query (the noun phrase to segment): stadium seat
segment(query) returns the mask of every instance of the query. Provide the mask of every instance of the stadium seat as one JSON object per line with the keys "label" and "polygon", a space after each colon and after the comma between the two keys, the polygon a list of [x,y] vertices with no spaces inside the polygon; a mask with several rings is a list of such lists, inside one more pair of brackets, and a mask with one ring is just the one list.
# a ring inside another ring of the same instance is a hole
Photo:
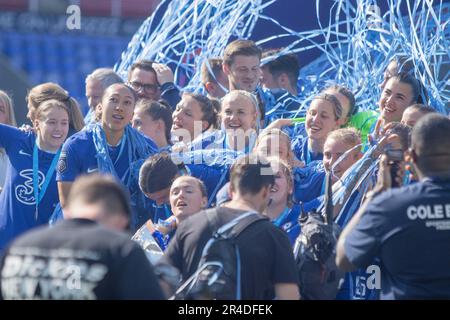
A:
{"label": "stadium seat", "polygon": [[[95,69],[99,67],[113,67],[120,57],[122,52],[127,46],[129,39],[122,37],[113,37],[101,38],[79,34],[68,36],[67,34],[59,35],[32,33],[3,32],[0,35],[0,51],[8,57],[13,67],[25,71],[28,75],[32,85],[48,81],[59,83],[73,95],[84,99],[85,77]],[[80,101],[83,105],[86,101]]]}

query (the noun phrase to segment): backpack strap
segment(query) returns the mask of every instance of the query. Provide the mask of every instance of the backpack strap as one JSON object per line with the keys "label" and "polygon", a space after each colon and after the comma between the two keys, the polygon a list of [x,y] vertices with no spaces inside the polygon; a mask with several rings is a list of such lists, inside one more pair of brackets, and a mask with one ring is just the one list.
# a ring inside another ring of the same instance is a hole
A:
{"label": "backpack strap", "polygon": [[235,238],[239,236],[242,232],[252,224],[258,221],[269,219],[255,212],[247,212],[238,216],[227,223],[219,227],[219,222],[217,208],[216,209],[210,210],[206,212],[208,220],[214,231],[214,236],[224,238]]}
{"label": "backpack strap", "polygon": [[229,234],[228,237],[232,238],[236,238],[245,230],[251,225],[259,221],[265,220],[269,219],[259,214],[253,213],[254,214],[250,215],[244,219],[239,221],[232,229]]}
{"label": "backpack strap", "polygon": [[218,214],[215,212],[219,209],[217,208],[213,208],[206,210],[206,216],[208,220],[208,222],[210,226],[213,231],[213,235],[220,227],[218,218]]}
{"label": "backpack strap", "polygon": [[213,202],[216,198],[216,196],[221,187],[222,187],[226,177],[228,173],[228,170],[224,169],[223,168],[219,181],[218,181],[216,186],[211,194],[210,198],[208,200],[207,207],[210,207]]}

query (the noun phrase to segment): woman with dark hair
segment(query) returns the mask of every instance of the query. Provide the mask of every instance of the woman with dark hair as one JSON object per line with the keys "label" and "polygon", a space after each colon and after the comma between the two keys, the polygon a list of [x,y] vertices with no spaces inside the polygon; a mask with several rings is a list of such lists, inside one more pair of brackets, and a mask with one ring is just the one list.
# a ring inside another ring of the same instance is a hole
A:
{"label": "woman with dark hair", "polygon": [[175,234],[177,226],[183,221],[194,214],[206,208],[208,197],[205,185],[202,181],[197,178],[190,176],[178,176],[172,183],[170,187],[169,198],[172,215],[168,218],[155,223],[150,219],[137,231],[133,238],[137,240],[151,235],[161,249],[161,250],[165,250],[170,240]]}
{"label": "woman with dark hair", "polygon": [[196,140],[204,132],[211,128],[215,127],[217,123],[217,112],[212,101],[203,95],[190,93],[184,93],[182,99],[177,105],[175,110],[172,116],[173,122],[171,131],[173,139],[186,145]]}
{"label": "woman with dark hair", "polygon": [[405,109],[409,106],[416,103],[420,93],[420,85],[417,79],[406,73],[402,72],[388,79],[381,95],[379,102],[380,112],[381,110],[380,118],[383,119],[383,125],[393,122],[400,122]]}
{"label": "woman with dark hair", "polygon": [[379,100],[380,115],[371,132],[373,137],[376,138],[380,135],[380,130],[388,124],[394,122],[400,122],[402,118],[403,114],[407,107],[416,103],[420,94],[420,85],[419,81],[409,74],[404,72],[401,72],[396,75],[389,78],[384,87]]}
{"label": "woman with dark hair", "polygon": [[145,99],[140,99],[136,104],[132,121],[132,126],[137,130],[154,141],[161,152],[162,151],[169,149],[171,145],[172,110],[167,106],[159,102]]}
{"label": "woman with dark hair", "polygon": [[388,64],[383,75],[383,80],[379,87],[383,90],[387,82],[390,78],[399,74],[400,72],[409,73],[413,72],[414,68],[414,64],[411,57],[407,57],[403,55],[397,55],[397,56],[391,59]]}
{"label": "woman with dark hair", "polygon": [[64,145],[58,167],[57,177],[60,202],[63,209],[73,181],[80,175],[97,171],[110,173],[125,186],[130,186],[130,169],[133,163],[139,159],[144,159],[157,151],[157,147],[153,141],[145,137],[129,125],[133,116],[136,99],[134,91],[125,84],[118,83],[110,86],[105,90],[101,101],[97,107],[101,113],[101,120],[89,126],[84,130],[70,137]]}

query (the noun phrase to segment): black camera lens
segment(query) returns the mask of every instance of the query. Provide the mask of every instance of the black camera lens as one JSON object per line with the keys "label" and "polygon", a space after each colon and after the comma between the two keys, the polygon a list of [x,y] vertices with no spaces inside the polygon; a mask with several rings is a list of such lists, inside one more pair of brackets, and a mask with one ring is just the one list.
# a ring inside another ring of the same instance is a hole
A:
{"label": "black camera lens", "polygon": [[390,166],[390,171],[392,184],[392,188],[396,188],[401,186],[400,185],[396,180],[398,173],[400,169],[400,164],[403,159],[403,151],[399,149],[389,149],[385,151],[388,158],[388,163]]}
{"label": "black camera lens", "polygon": [[398,172],[400,169],[400,162],[398,161],[392,161],[390,164],[390,172],[392,184],[392,188],[396,188],[400,187],[400,185],[397,181],[396,179],[398,174]]}

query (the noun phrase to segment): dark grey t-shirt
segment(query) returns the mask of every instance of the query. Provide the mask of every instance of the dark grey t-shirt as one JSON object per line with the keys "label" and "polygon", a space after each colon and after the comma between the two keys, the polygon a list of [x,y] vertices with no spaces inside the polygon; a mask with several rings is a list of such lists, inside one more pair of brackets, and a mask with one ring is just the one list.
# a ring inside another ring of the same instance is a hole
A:
{"label": "dark grey t-shirt", "polygon": [[101,226],[93,221],[81,219],[74,219],[61,221],[51,228],[46,227],[33,230],[14,241],[0,262],[1,278],[1,296],[5,299],[74,299],[78,300],[93,299],[165,299],[151,266],[142,250],[137,244],[130,240],[127,234],[116,232]]}

